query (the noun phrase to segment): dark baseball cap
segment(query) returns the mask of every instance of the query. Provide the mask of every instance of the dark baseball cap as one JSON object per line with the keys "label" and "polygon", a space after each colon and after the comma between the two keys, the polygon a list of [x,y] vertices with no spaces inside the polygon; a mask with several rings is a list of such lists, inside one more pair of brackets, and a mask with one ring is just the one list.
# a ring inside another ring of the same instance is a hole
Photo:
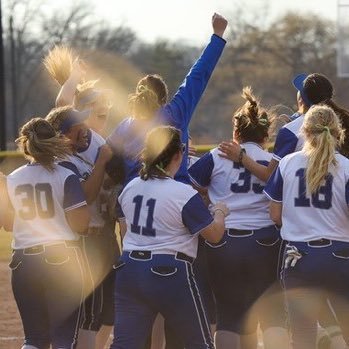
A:
{"label": "dark baseball cap", "polygon": [[300,74],[299,74],[294,78],[292,82],[295,88],[299,91],[302,98],[305,103],[308,107],[312,106],[313,103],[310,101],[306,94],[304,90],[304,83],[308,76],[308,74],[302,73]]}
{"label": "dark baseball cap", "polygon": [[75,125],[84,123],[85,120],[90,116],[91,112],[91,110],[79,111],[75,109],[71,109],[65,112],[66,116],[60,126],[60,131],[64,134],[68,132],[71,127]]}

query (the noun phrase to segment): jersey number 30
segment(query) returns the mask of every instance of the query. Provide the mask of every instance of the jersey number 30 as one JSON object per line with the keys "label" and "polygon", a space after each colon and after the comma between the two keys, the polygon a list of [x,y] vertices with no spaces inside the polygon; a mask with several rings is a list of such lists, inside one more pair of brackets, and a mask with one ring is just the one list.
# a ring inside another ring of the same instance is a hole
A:
{"label": "jersey number 30", "polygon": [[39,183],[34,186],[30,184],[25,184],[17,186],[15,190],[15,195],[22,195],[22,209],[18,212],[20,217],[24,220],[30,220],[34,219],[38,216],[42,219],[46,219],[54,217],[54,207],[51,184],[47,183]]}
{"label": "jersey number 30", "polygon": [[153,227],[154,214],[154,210],[156,201],[155,199],[149,199],[146,201],[146,205],[148,208],[147,212],[148,211],[147,215],[146,224],[145,226],[141,226],[139,225],[140,213],[142,208],[143,200],[143,196],[139,195],[138,194],[135,198],[134,196],[133,202],[135,205],[134,217],[133,222],[131,225],[131,232],[142,235],[155,237],[156,235],[156,231]]}

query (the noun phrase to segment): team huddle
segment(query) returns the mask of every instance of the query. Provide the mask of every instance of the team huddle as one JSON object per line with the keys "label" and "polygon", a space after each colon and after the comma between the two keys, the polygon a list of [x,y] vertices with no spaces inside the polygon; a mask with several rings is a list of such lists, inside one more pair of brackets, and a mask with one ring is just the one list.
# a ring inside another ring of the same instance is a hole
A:
{"label": "team huddle", "polygon": [[[22,321],[25,339],[22,349],[101,349],[106,347],[112,328],[114,333],[111,349],[139,349],[154,348],[179,349],[256,349],[261,340],[265,349],[308,349],[323,348],[340,349],[349,347],[349,159],[349,113],[333,101],[333,85],[323,74],[300,74],[292,80],[297,93],[298,112],[287,117],[277,134],[272,154],[266,150],[270,143],[270,130],[276,121],[261,105],[249,86],[243,89],[244,104],[235,111],[229,123],[233,140],[226,141],[200,158],[193,156],[189,144],[189,125],[195,109],[223,52],[226,41],[222,38],[228,23],[223,17],[215,13],[212,19],[213,36],[171,100],[161,75],[147,75],[138,82],[135,92],[129,97],[131,116],[123,120],[105,140],[100,134],[105,126],[110,107],[109,91],[96,87],[96,81],[84,81],[86,65],[73,59],[65,48],[55,48],[46,56],[45,65],[51,75],[61,86],[54,108],[44,117],[33,118],[21,127],[16,143],[29,162],[8,175],[1,175],[1,227],[13,232],[12,281],[12,289]],[[116,225],[122,240],[120,247],[115,236]]]}

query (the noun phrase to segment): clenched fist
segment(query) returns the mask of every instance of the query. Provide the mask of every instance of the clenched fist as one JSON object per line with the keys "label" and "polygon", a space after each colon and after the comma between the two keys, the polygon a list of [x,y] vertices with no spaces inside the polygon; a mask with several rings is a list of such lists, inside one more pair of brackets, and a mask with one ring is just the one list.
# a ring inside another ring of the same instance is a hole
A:
{"label": "clenched fist", "polygon": [[227,26],[228,22],[224,17],[216,13],[214,13],[214,15],[212,17],[212,25],[214,33],[215,34],[218,36],[223,37],[223,35]]}

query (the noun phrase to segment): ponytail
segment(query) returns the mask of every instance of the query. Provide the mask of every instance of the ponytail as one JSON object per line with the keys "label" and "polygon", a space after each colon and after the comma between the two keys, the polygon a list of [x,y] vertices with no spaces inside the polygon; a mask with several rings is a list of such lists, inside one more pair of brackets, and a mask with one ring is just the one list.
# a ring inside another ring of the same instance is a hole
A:
{"label": "ponytail", "polygon": [[258,143],[262,143],[268,135],[268,130],[270,125],[266,111],[260,107],[260,103],[253,94],[251,87],[244,87],[243,89],[242,96],[246,101],[244,105],[236,111],[233,117],[234,125],[234,131],[236,135],[240,142],[245,142],[249,141]]}
{"label": "ponytail", "polygon": [[302,129],[306,139],[303,151],[306,155],[308,160],[306,172],[306,179],[307,187],[310,193],[314,193],[317,192],[328,174],[331,166],[336,167],[337,163],[335,152],[337,148],[343,141],[343,132],[338,117],[332,109],[326,106],[313,106],[305,115],[304,123]]}
{"label": "ponytail", "polygon": [[48,170],[51,171],[54,169],[54,163],[56,160],[63,159],[71,153],[71,147],[68,139],[59,135],[54,129],[49,122],[41,118],[33,118],[20,129],[20,134],[16,141],[20,150],[24,153],[25,158],[31,161],[35,161],[39,163]]}
{"label": "ponytail", "polygon": [[144,118],[149,119],[153,117],[155,113],[160,107],[156,93],[154,91],[143,85],[137,87],[137,92],[129,96],[129,104],[133,113],[136,118]]}
{"label": "ponytail", "polygon": [[170,177],[166,170],[167,166],[171,163],[173,156],[180,151],[184,151],[182,147],[180,130],[170,126],[162,126],[154,129],[147,134],[145,145],[141,155],[142,163],[142,167],[139,174],[140,174],[141,179],[145,180],[156,177],[159,178],[163,178]]}

